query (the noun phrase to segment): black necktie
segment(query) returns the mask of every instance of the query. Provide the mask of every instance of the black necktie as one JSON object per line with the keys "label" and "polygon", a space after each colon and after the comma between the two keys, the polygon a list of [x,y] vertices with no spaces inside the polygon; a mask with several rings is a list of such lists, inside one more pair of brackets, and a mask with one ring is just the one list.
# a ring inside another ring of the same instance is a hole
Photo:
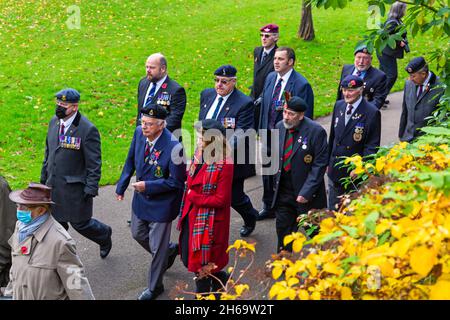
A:
{"label": "black necktie", "polygon": [[223,97],[219,97],[217,105],[211,119],[216,120],[216,118],[219,112],[221,105],[223,101]]}

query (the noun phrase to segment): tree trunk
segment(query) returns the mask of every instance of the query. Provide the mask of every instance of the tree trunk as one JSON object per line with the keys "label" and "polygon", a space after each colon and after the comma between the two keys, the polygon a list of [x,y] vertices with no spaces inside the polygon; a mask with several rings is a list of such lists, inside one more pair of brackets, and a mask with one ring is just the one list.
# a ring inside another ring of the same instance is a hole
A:
{"label": "tree trunk", "polygon": [[313,24],[313,19],[312,14],[311,5],[307,0],[303,0],[302,4],[301,19],[300,25],[298,31],[298,36],[306,41],[308,41],[313,40],[315,36]]}

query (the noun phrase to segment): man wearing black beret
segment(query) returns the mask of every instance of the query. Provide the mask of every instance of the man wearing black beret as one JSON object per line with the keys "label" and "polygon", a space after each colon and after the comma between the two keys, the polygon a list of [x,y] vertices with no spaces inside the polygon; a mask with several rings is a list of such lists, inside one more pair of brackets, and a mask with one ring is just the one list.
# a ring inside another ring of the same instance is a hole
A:
{"label": "man wearing black beret", "polygon": [[[141,120],[141,125],[136,128],[122,172],[116,188],[116,198],[120,201],[124,199],[124,194],[134,173],[136,173],[136,182],[132,184],[134,191],[132,205],[131,232],[134,239],[147,251],[152,255],[152,259],[148,274],[147,288],[139,295],[138,300],[154,300],[164,291],[163,280],[163,274],[167,268],[169,252],[169,244],[172,221],[176,218],[179,212],[186,178],[186,167],[183,155],[183,147],[176,137],[167,129],[165,120],[169,114],[164,107],[151,103],[142,109]],[[180,159],[173,159],[176,154]]]}
{"label": "man wearing black beret", "polygon": [[[363,80],[359,77],[355,75],[348,75],[341,81],[341,86],[344,99],[336,102],[334,107],[329,138],[329,164],[327,173],[329,178],[329,191],[328,198],[330,210],[336,210],[336,206],[339,202],[339,197],[345,193],[352,191],[353,187],[344,187],[342,179],[349,176],[347,168],[342,168],[338,163],[343,159],[340,157],[348,157],[357,154],[361,157],[376,153],[380,145],[381,129],[381,114],[377,107],[363,99]],[[349,175],[353,177],[353,172]]]}
{"label": "man wearing black beret", "polygon": [[[250,199],[244,192],[244,183],[245,179],[255,175],[255,161],[250,161],[250,148],[248,138],[245,137],[245,132],[250,129],[254,129],[254,105],[251,98],[246,95],[236,88],[236,75],[237,71],[235,67],[231,65],[223,65],[214,72],[215,78],[215,87],[203,90],[200,97],[200,103],[199,120],[212,119],[222,122],[225,128],[235,132],[230,139],[230,144],[234,150],[234,157],[235,165],[232,190],[232,208],[236,210],[242,217],[244,221],[244,225],[240,230],[240,234],[243,238],[249,236],[255,228],[258,212],[253,206]],[[245,158],[244,163],[238,163],[243,154]]]}
{"label": "man wearing black beret", "polygon": [[404,92],[401,118],[400,116],[399,135],[400,141],[405,141],[409,142],[423,133],[418,130],[426,125],[427,121],[426,118],[431,115],[436,108],[440,98],[444,94],[444,89],[441,85],[438,78],[433,72],[429,70],[427,63],[423,57],[417,57],[412,59],[405,69],[409,75],[409,80],[407,80],[404,88]]}
{"label": "man wearing black beret", "polygon": [[360,77],[364,83],[363,96],[367,101],[372,103],[379,109],[384,105],[387,94],[386,87],[387,78],[385,73],[378,69],[372,66],[372,52],[364,45],[359,45],[354,51],[354,65],[347,64],[343,66],[341,74],[340,81],[337,92],[337,100],[343,99],[343,96],[340,84],[347,75],[355,75]]}
{"label": "man wearing black beret", "polygon": [[[284,237],[298,230],[297,217],[301,214],[307,214],[309,210],[326,208],[327,204],[324,177],[328,161],[327,135],[323,127],[304,115],[308,105],[302,98],[293,95],[287,103],[283,111],[283,119],[275,126],[279,131],[279,165],[278,172],[275,176],[275,190],[272,205],[276,214],[276,228],[278,239],[278,250],[284,249],[291,250],[291,245],[285,247],[283,243]],[[301,232],[305,231],[300,227]]]}
{"label": "man wearing black beret", "polygon": [[40,182],[52,188],[52,199],[56,204],[52,206],[52,213],[55,219],[68,230],[70,224],[77,232],[100,245],[100,258],[105,258],[110,252],[112,245],[111,235],[112,231],[111,227],[93,218],[93,198],[98,195],[99,181],[101,177],[101,143],[99,131],[91,122],[78,111],[80,96],[77,90],[69,88],[59,91],[56,95],[56,106],[55,115],[49,123],[46,143],[45,156],[41,173]]}

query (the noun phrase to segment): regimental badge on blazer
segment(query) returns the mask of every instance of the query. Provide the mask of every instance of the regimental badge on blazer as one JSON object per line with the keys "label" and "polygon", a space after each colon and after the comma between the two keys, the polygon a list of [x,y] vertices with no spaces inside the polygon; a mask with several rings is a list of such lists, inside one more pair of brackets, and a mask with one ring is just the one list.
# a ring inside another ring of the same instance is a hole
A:
{"label": "regimental badge on blazer", "polygon": [[155,170],[155,177],[158,178],[162,178],[163,176],[162,168],[158,165]]}
{"label": "regimental badge on blazer", "polygon": [[362,139],[363,134],[364,130],[364,123],[359,123],[355,125],[355,130],[353,136],[354,141],[356,142],[360,142]]}
{"label": "regimental badge on blazer", "polygon": [[162,106],[166,108],[170,105],[171,95],[167,92],[163,92],[158,96],[156,104],[157,102],[157,104]]}
{"label": "regimental badge on blazer", "polygon": [[234,129],[236,126],[236,122],[235,118],[231,117],[224,117],[223,120],[223,126],[227,129],[229,128]]}
{"label": "regimental badge on blazer", "polygon": [[60,147],[67,149],[79,150],[81,147],[81,138],[77,137],[66,136],[64,135],[60,135],[59,137],[59,141]]}
{"label": "regimental badge on blazer", "polygon": [[304,161],[306,164],[310,164],[311,163],[313,159],[312,155],[309,154],[305,155],[304,160]]}

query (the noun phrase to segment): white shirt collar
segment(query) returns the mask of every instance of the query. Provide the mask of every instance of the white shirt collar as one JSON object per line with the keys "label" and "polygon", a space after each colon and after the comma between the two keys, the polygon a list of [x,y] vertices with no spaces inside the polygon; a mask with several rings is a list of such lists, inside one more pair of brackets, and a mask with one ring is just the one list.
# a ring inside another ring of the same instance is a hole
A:
{"label": "white shirt collar", "polygon": [[65,133],[72,124],[75,118],[78,113],[78,111],[74,113],[70,118],[65,121],[62,119],[60,119],[60,125],[64,123]]}
{"label": "white shirt collar", "polygon": [[431,72],[428,72],[428,75],[426,79],[422,85],[424,88],[427,86],[431,78]]}
{"label": "white shirt collar", "polygon": [[268,56],[275,47],[275,44],[269,49],[264,48],[264,51]]}
{"label": "white shirt collar", "polygon": [[277,76],[276,83],[278,82],[280,78],[284,79],[283,80],[282,84],[286,84],[290,77],[293,71],[293,67],[291,70],[286,73],[286,74],[281,77],[280,77],[280,76],[277,72]]}
{"label": "white shirt collar", "polygon": [[[352,114],[354,113],[357,108],[360,104],[363,98],[361,95],[360,97],[357,101],[352,104],[353,108],[352,110]],[[349,104],[347,102],[347,108]]]}
{"label": "white shirt collar", "polygon": [[149,142],[151,144],[152,148],[155,146],[158,140],[161,136],[163,132],[162,130],[159,136],[158,134],[158,138],[157,136],[153,141],[151,141],[147,138],[146,137],[147,142]]}

